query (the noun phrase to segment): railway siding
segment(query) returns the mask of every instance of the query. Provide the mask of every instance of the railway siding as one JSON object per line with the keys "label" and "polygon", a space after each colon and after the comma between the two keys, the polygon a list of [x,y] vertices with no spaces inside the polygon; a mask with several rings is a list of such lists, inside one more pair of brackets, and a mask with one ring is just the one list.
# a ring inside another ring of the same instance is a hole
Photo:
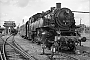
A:
{"label": "railway siding", "polygon": [[[1,47],[3,48],[1,51],[4,51],[1,53],[3,55],[4,52],[6,55],[5,55],[6,59],[8,59],[8,60],[36,60],[35,58],[29,56],[29,55],[27,55],[27,53],[24,52],[25,51],[18,48],[18,46],[15,45],[15,43],[14,43],[14,37],[11,36],[10,38],[6,39],[7,41],[4,40],[6,38],[3,37],[3,38],[0,39],[0,40],[2,40],[0,41],[0,46],[1,46],[0,49],[1,49]],[[6,35],[5,37],[7,37]],[[1,42],[1,41],[3,41]],[[3,43],[2,42],[3,42]],[[3,46],[3,47],[2,46]],[[4,57],[3,57],[4,58]],[[2,60],[3,60],[3,59]]]}

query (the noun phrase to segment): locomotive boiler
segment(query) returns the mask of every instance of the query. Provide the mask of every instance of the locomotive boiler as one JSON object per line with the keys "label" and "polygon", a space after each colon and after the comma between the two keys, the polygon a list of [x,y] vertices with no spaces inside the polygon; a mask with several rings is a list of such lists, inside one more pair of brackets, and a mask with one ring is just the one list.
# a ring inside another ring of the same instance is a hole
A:
{"label": "locomotive boiler", "polygon": [[77,28],[75,24],[74,13],[68,8],[61,8],[61,3],[56,3],[56,7],[51,7],[51,9],[46,11],[47,12],[38,13],[30,17],[28,21],[27,21],[25,25],[26,25],[25,29],[26,28],[25,32],[26,30],[26,35],[25,35],[28,39],[32,39],[32,41],[37,42],[39,44],[43,44],[48,48],[50,49],[52,46],[56,46],[56,50],[72,50],[72,51],[76,49],[76,43],[78,43],[82,41],[86,41],[86,38],[85,37],[80,39],[79,36],[80,38],[80,34],[76,31],[76,27]]}

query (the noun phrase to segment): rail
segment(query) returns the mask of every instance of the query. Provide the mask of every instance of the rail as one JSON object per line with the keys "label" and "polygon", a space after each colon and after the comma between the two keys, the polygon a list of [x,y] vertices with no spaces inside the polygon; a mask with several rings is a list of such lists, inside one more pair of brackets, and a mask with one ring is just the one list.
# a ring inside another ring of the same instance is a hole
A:
{"label": "rail", "polygon": [[33,56],[29,54],[18,44],[14,41],[14,43],[18,49],[20,49],[24,54],[28,56],[28,58],[34,58],[35,60],[39,60]]}
{"label": "rail", "polygon": [[[5,42],[2,38],[1,36],[2,41],[4,42],[2,46],[1,55],[1,59],[3,60],[7,60],[5,52]],[[6,40],[11,37],[10,35]]]}
{"label": "rail", "polygon": [[0,60],[3,60],[3,57],[1,51],[0,52]]}
{"label": "rail", "polygon": [[20,53],[18,54],[20,54],[25,58],[29,60],[33,60],[31,59],[35,60],[39,60],[37,59],[33,56],[29,54],[26,52],[24,52],[26,51],[22,48],[15,42],[14,37],[13,35],[13,40],[14,45],[10,44],[12,43],[7,42],[7,41],[12,35],[11,35],[5,40],[1,38],[4,42],[3,45],[3,50],[2,57],[3,59],[1,60],[7,60],[6,54],[5,51],[5,44],[8,44],[9,45],[17,51]]}

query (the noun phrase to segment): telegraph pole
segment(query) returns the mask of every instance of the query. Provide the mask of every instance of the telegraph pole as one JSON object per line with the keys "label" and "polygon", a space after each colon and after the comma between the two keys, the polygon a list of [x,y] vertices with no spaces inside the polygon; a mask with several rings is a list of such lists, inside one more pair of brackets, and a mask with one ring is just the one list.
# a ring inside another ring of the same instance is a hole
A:
{"label": "telegraph pole", "polygon": [[24,20],[23,18],[22,24],[24,24]]}
{"label": "telegraph pole", "polygon": [[80,17],[80,24],[81,26],[81,21],[82,19]]}

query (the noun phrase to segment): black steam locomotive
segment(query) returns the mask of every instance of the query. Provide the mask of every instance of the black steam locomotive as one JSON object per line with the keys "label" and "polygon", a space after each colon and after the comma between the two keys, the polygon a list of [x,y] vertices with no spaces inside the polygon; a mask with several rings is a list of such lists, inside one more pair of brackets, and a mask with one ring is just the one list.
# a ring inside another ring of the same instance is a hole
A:
{"label": "black steam locomotive", "polygon": [[78,43],[82,41],[86,41],[86,38],[85,37],[80,39],[80,35],[76,30],[77,26],[75,24],[74,13],[72,13],[72,11],[68,8],[61,8],[61,3],[56,3],[56,7],[51,7],[51,9],[45,12],[39,13],[36,14],[30,17],[29,19],[26,23],[26,24],[22,26],[20,32],[21,30],[21,34],[23,31],[23,33],[25,37],[25,38],[30,39],[32,39],[32,41],[37,42],[39,44],[44,44],[46,47],[51,48],[53,46],[55,46],[56,50],[75,50],[76,48],[76,43]]}

